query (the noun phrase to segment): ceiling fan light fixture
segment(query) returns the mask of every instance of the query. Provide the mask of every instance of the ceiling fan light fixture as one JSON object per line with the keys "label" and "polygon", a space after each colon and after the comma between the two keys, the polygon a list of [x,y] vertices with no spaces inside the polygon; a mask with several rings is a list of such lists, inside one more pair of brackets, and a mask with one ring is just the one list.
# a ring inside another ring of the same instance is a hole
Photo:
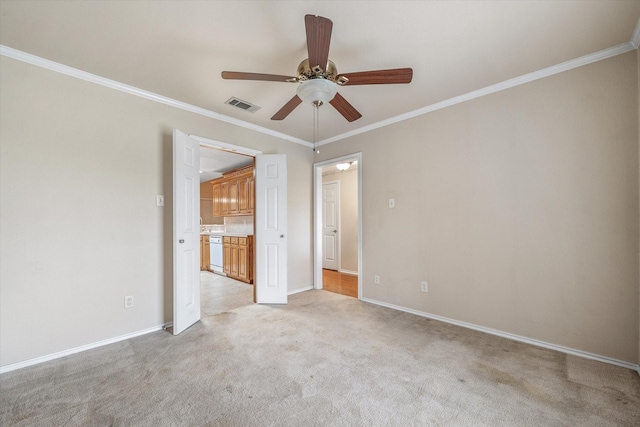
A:
{"label": "ceiling fan light fixture", "polygon": [[321,105],[332,100],[335,96],[337,92],[336,84],[329,80],[320,78],[302,81],[296,92],[299,98],[304,102],[313,105],[317,103]]}

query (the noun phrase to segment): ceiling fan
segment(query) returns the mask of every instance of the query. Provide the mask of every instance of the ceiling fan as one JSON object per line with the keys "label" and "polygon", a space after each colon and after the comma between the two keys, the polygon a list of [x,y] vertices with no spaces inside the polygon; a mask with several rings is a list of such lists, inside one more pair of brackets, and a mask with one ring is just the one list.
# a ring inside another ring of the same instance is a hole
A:
{"label": "ceiling fan", "polygon": [[356,120],[363,116],[349,102],[337,92],[337,86],[381,84],[403,84],[412,82],[413,68],[403,68],[368,71],[339,74],[335,65],[328,57],[333,23],[329,19],[314,15],[305,15],[305,21],[308,57],[299,64],[296,76],[289,76],[246,72],[222,71],[222,79],[250,80],[300,83],[295,96],[284,105],[271,119],[276,120],[283,120],[303,101],[318,107],[328,101],[349,123]]}

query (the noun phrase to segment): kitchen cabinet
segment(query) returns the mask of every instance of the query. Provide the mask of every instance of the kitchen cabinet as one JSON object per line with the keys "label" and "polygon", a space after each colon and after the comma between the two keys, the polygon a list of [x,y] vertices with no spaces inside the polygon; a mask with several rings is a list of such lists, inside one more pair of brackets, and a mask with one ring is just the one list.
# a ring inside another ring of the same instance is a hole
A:
{"label": "kitchen cabinet", "polygon": [[222,200],[221,191],[221,185],[218,181],[218,183],[213,182],[212,187],[212,207],[213,217],[219,217],[223,216],[221,210],[222,205],[221,200]]}
{"label": "kitchen cabinet", "polygon": [[212,190],[213,216],[253,215],[254,211],[255,187],[253,166],[249,166],[227,172],[222,177],[212,181]]}
{"label": "kitchen cabinet", "polygon": [[231,249],[230,238],[224,236],[223,241],[223,270],[226,275],[229,276],[231,272]]}
{"label": "kitchen cabinet", "polygon": [[220,182],[221,193],[220,202],[220,206],[217,210],[214,206],[214,211],[219,210],[222,216],[229,216],[229,180]]}
{"label": "kitchen cabinet", "polygon": [[224,271],[228,277],[249,283],[253,283],[253,236],[240,237],[232,236],[223,236],[223,257]]}
{"label": "kitchen cabinet", "polygon": [[213,212],[212,187],[211,182],[200,183],[200,217],[203,224],[209,224],[213,223]]}
{"label": "kitchen cabinet", "polygon": [[200,235],[200,271],[210,271],[210,243],[208,235]]}
{"label": "kitchen cabinet", "polygon": [[250,177],[248,182],[249,184],[249,197],[248,195],[249,206],[248,213],[252,215],[255,211],[255,179],[253,173],[252,173]]}
{"label": "kitchen cabinet", "polygon": [[254,180],[252,175],[250,176],[244,176],[238,179],[239,197],[238,209],[240,214],[253,214],[253,194]]}
{"label": "kitchen cabinet", "polygon": [[249,237],[244,238],[238,238],[238,278],[243,281],[250,283],[252,283],[252,278],[250,273],[252,269],[252,249],[248,242]]}
{"label": "kitchen cabinet", "polygon": [[239,213],[239,198],[238,183],[238,179],[233,178],[229,180],[229,192],[227,214],[230,215],[235,215]]}

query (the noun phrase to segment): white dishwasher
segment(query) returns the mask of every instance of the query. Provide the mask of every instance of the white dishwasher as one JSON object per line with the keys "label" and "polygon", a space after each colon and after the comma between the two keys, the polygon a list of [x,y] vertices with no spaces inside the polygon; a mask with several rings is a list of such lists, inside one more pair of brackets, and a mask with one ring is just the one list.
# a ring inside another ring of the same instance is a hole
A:
{"label": "white dishwasher", "polygon": [[224,274],[223,267],[223,237],[211,235],[210,238],[210,269],[215,272],[220,274]]}

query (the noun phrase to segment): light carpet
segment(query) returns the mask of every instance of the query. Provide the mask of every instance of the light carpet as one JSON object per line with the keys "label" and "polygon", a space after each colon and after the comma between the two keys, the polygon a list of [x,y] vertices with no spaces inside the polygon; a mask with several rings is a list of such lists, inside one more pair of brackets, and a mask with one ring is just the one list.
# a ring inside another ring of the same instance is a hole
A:
{"label": "light carpet", "polygon": [[1,375],[0,380],[0,421],[3,426],[496,426],[638,426],[640,421],[640,379],[635,371],[579,358],[370,304],[324,291],[309,291],[291,296],[288,306],[250,305],[208,317],[176,337],[162,331]]}

